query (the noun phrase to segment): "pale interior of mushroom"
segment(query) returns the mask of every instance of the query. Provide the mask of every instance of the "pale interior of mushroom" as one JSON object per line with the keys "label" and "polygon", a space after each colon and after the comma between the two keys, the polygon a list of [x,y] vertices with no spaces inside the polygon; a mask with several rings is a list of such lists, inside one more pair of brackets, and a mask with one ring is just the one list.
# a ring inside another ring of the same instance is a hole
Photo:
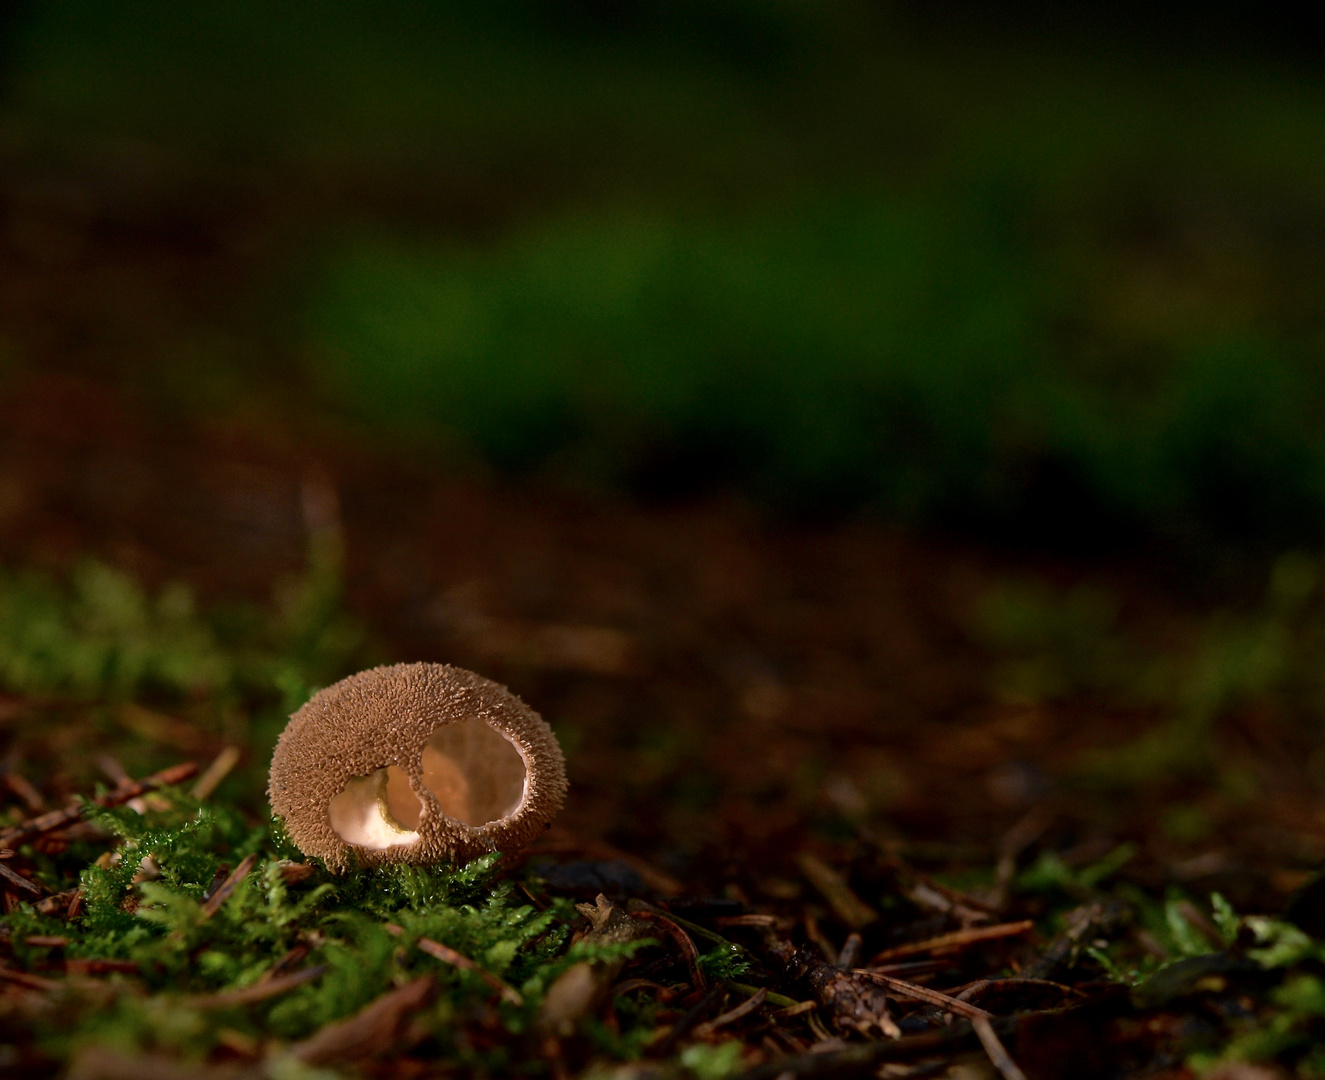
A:
{"label": "pale interior of mushroom", "polygon": [[398,845],[412,844],[420,838],[416,830],[419,821],[421,805],[409,786],[407,775],[395,766],[388,766],[366,776],[351,778],[343,790],[332,799],[329,805],[330,822],[336,833],[347,842],[372,850],[381,850]]}
{"label": "pale interior of mushroom", "polygon": [[[424,784],[435,795],[445,816],[476,827],[513,814],[522,805],[526,792],[527,772],[523,757],[511,741],[483,721],[463,721],[438,727],[423,747],[421,763]],[[417,842],[422,803],[410,787],[408,776],[396,766],[387,766],[366,776],[351,778],[329,805],[331,826],[344,841],[373,851]]]}
{"label": "pale interior of mushroom", "polygon": [[423,781],[437,798],[445,815],[470,825],[478,826],[509,816],[518,810],[525,797],[527,773],[523,756],[508,738],[484,722],[476,720],[442,725],[434,731],[422,753]]}

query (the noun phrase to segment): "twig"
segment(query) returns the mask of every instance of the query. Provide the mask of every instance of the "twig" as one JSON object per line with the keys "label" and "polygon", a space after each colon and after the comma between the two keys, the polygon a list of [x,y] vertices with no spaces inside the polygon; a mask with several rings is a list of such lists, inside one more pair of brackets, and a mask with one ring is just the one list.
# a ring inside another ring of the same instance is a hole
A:
{"label": "twig", "polygon": [[[675,923],[687,932],[693,938],[699,937],[723,948],[741,950],[740,946],[712,930],[672,912],[664,910],[643,900],[632,898],[626,902],[626,910],[628,914],[647,912],[663,916]],[[764,926],[763,922],[746,925]]]}
{"label": "twig", "polygon": [[696,1028],[704,1015],[718,1003],[727,990],[721,983],[709,989],[701,997],[699,1001],[682,1016],[655,1047],[651,1048],[651,1052],[662,1057],[668,1057],[673,1053],[679,1041]]}
{"label": "twig", "polygon": [[797,863],[802,873],[812,886],[823,895],[838,917],[852,930],[859,930],[877,920],[878,913],[851,889],[842,875],[810,853],[804,852],[797,856]]}
{"label": "twig", "polygon": [[[81,820],[86,812],[86,804],[78,804],[32,818],[0,834],[0,847],[15,848],[39,836],[58,831]],[[180,783],[194,775],[198,769],[196,763],[186,762],[161,771],[129,786],[117,788],[92,800],[93,804],[105,808],[120,805],[156,788]]]}
{"label": "twig", "polygon": [[407,1035],[410,1020],[432,994],[435,983],[434,975],[426,975],[380,996],[351,1017],[328,1024],[313,1035],[289,1048],[290,1056],[305,1065],[318,1065],[351,1061],[379,1052],[386,1047],[398,1048],[402,1038]]}
{"label": "twig", "polygon": [[0,981],[9,982],[33,990],[48,992],[57,988],[60,984],[56,981],[43,978],[23,972],[0,966]]}
{"label": "twig", "polygon": [[[802,1054],[772,1059],[738,1075],[734,1080],[774,1080],[785,1075],[795,1078],[866,1076],[872,1075],[877,1066],[886,1062],[908,1061],[956,1052],[981,1045],[970,1021],[960,1020],[948,1027],[895,1040],[877,1040],[849,1045],[843,1050]],[[992,1029],[1006,1037],[1016,1032],[1017,1017],[1005,1017],[991,1022]]]}
{"label": "twig", "polygon": [[241,752],[237,746],[229,745],[223,748],[196,780],[190,793],[193,798],[202,801],[206,800],[240,760]]}
{"label": "twig", "polygon": [[135,961],[127,960],[91,958],[92,959],[66,959],[65,964],[65,974],[88,975],[97,975],[113,973],[135,974],[139,972],[139,966]]}
{"label": "twig", "polygon": [[725,927],[772,927],[777,925],[779,917],[769,914],[752,913],[732,916],[720,916],[713,919],[715,925]]}
{"label": "twig", "polygon": [[[813,1007],[818,1003],[813,1001],[800,1001],[782,994],[768,991],[766,999],[769,1003],[788,1009],[803,1009]],[[746,995],[753,995],[760,992],[760,988],[734,981],[729,981],[729,985],[734,989]]]}
{"label": "twig", "polygon": [[[791,1006],[780,1009],[777,1013],[773,1014],[775,1019],[782,1020],[805,1014],[818,1007],[818,1002],[811,1000],[806,1000]],[[767,999],[774,1004],[779,1003],[774,1000],[775,995],[770,994]]]}
{"label": "twig", "polygon": [[43,891],[38,884],[22,876],[8,867],[4,861],[0,861],[0,881],[6,886],[34,897],[40,897]]}
{"label": "twig", "polygon": [[853,931],[849,934],[838,955],[836,965],[840,969],[844,970],[858,966],[860,961],[860,956],[863,946],[863,936],[858,932]]}
{"label": "twig", "polygon": [[237,885],[245,879],[254,867],[258,857],[257,853],[252,853],[245,858],[206,901],[200,907],[200,919],[204,921],[211,918],[232,894]]}
{"label": "twig", "polygon": [[988,901],[953,888],[912,865],[895,853],[885,858],[885,864],[910,877],[945,900],[953,907],[966,910],[972,918],[977,916],[998,914],[998,908]]}
{"label": "twig", "polygon": [[924,940],[888,948],[875,955],[871,961],[871,967],[893,959],[925,952],[950,952],[980,942],[1019,935],[1030,931],[1035,927],[1032,919],[1024,921],[963,929]]}
{"label": "twig", "polygon": [[655,923],[675,942],[682,953],[689,971],[692,984],[698,989],[705,989],[708,983],[698,965],[698,952],[689,935],[670,917],[651,911],[633,911],[630,917]]}
{"label": "twig", "polygon": [[1009,889],[1016,870],[1017,860],[1021,853],[1041,836],[1053,822],[1057,810],[1050,804],[1039,803],[1022,816],[1004,835],[998,846],[998,861],[996,867],[994,885],[990,892],[991,904],[1000,909],[1006,907]]}
{"label": "twig", "polygon": [[991,988],[1011,989],[1029,986],[1040,986],[1059,990],[1065,994],[1083,998],[1089,996],[1075,987],[1049,980],[1011,977],[1003,978],[981,979],[966,985],[952,995],[956,999],[966,1001],[982,991]]}
{"label": "twig", "polygon": [[39,812],[45,803],[39,790],[21,774],[11,767],[6,769],[0,777],[11,792],[19,798],[27,807],[30,812]]}
{"label": "twig", "polygon": [[949,1011],[970,1019],[979,1018],[988,1018],[993,1015],[987,1011],[938,991],[866,969],[852,969],[851,973],[884,986],[898,995],[940,1006]]}
{"label": "twig", "polygon": [[1025,1075],[1010,1056],[995,1032],[988,1017],[976,1017],[971,1020],[972,1027],[991,1062],[1005,1080],[1027,1080]]}
{"label": "twig", "polygon": [[202,995],[186,999],[189,1006],[198,1009],[218,1009],[256,1003],[282,994],[296,987],[319,977],[328,969],[325,965],[319,965],[288,974],[268,979],[237,990],[208,995]]}
{"label": "twig", "polygon": [[766,988],[761,988],[757,993],[740,1004],[716,1017],[712,1020],[694,1027],[694,1035],[698,1038],[706,1038],[711,1035],[717,1030],[746,1016],[760,1008],[768,999],[769,993]]}
{"label": "twig", "polygon": [[[448,946],[427,937],[422,937],[416,940],[415,945],[419,950],[456,968],[474,973],[486,984],[509,1002],[517,1006],[523,1005],[523,998],[516,990],[492,973],[481,967],[470,958]],[[404,934],[403,928],[396,924],[388,923],[385,927],[393,936],[400,936]]]}

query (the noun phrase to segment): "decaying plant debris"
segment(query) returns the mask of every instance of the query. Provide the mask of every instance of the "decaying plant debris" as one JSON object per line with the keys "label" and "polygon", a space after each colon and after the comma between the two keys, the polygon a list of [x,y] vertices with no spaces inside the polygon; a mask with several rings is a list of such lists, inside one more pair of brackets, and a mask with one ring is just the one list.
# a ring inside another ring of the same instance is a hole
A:
{"label": "decaying plant debris", "polygon": [[[183,586],[143,586],[102,562],[81,562],[65,573],[0,570],[0,926],[0,1071],[19,1076],[173,1078],[470,1075],[752,1077],[1024,1074],[1028,1077],[1177,1075],[1238,1060],[1305,1077],[1321,1073],[1325,906],[1311,876],[1321,859],[1317,741],[1325,602],[1314,561],[1297,555],[1277,563],[1264,599],[1216,616],[1127,615],[1085,584],[1055,590],[855,529],[818,537],[764,536],[719,513],[565,509],[448,488],[418,545],[439,561],[385,583],[372,577],[389,560],[362,490],[341,522],[328,480],[290,473],[308,543],[305,572],[281,580],[273,609],[238,604],[225,558],[197,577],[200,603]],[[267,752],[293,710],[349,672],[397,657],[431,655],[484,670],[539,706],[565,745],[573,795],[553,828],[519,858],[431,868],[353,868],[337,876],[301,856],[264,818]],[[378,627],[379,640],[343,612],[342,584]]]}
{"label": "decaying plant debris", "polygon": [[[140,782],[128,781],[66,810],[35,816],[3,832],[4,937],[0,984],[0,1037],[6,1074],[29,1076],[246,1078],[325,1075],[412,1076],[465,1073],[570,1076],[616,1068],[622,1076],[774,1077],[937,1075],[958,1062],[984,1060],[1003,1077],[1130,1075],[1236,1058],[1278,1057],[1312,1076],[1323,1062],[1318,1026],[1325,1020],[1325,948],[1290,923],[1236,915],[1217,894],[1206,912],[1187,900],[1161,905],[1101,880],[1080,903],[1044,907],[1042,894],[1014,894],[1000,902],[950,887],[916,891],[927,878],[897,853],[859,844],[850,865],[836,868],[810,856],[811,872],[846,911],[879,911],[860,926],[826,911],[810,933],[804,902],[753,902],[734,879],[722,895],[660,896],[646,888],[582,903],[548,885],[536,860],[504,865],[496,854],[459,868],[380,867],[338,876],[296,855],[285,840],[230,806],[195,797],[180,785],[198,769],[186,762]],[[1161,938],[1145,927],[1159,910],[1169,930]],[[1089,1063],[1069,1051],[1089,1039]]]}

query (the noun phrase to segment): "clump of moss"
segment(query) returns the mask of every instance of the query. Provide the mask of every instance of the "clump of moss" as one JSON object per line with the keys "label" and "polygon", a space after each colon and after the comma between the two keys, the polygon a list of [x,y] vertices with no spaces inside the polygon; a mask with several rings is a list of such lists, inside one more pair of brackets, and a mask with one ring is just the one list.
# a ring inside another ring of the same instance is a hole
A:
{"label": "clump of moss", "polygon": [[[502,1056],[495,1046],[482,1053],[457,1035],[480,1013],[484,1029],[516,1035],[528,1030],[547,985],[582,955],[569,947],[570,902],[557,900],[541,912],[518,895],[512,882],[499,880],[500,856],[489,855],[462,866],[383,866],[340,878],[313,864],[294,863],[283,840],[233,807],[203,805],[178,789],[167,789],[145,814],[126,808],[98,811],[92,818],[120,839],[113,851],[78,868],[70,857],[48,867],[46,886],[54,890],[76,881],[83,891],[83,912],[70,922],[23,904],[4,919],[16,963],[38,973],[60,961],[121,961],[98,988],[67,986],[59,1012],[38,1016],[34,1034],[48,1057],[58,1062],[88,1043],[105,1043],[127,1053],[165,1052],[200,1059],[244,1039],[295,1041],[357,1011],[409,979],[431,973],[440,992],[416,1020],[415,1036],[434,1040],[450,1055],[492,1068]],[[422,937],[445,943],[518,991],[519,1005],[496,994],[480,974],[450,966],[413,947]],[[236,992],[256,988],[272,974],[311,976],[281,994],[246,1002]],[[252,868],[220,905],[208,902],[223,879],[250,856]],[[29,938],[65,944],[28,944]]]}

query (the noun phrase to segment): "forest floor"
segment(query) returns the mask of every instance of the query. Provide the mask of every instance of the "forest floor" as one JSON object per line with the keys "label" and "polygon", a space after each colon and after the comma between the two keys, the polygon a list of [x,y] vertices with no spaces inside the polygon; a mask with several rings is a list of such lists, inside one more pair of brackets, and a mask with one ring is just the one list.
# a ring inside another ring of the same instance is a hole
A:
{"label": "forest floor", "polygon": [[[367,450],[351,436],[302,431],[255,411],[200,425],[163,426],[93,377],[29,376],[8,399],[0,443],[4,664],[6,956],[0,974],[1,1069],[23,1076],[301,1076],[330,1068],[390,1076],[527,1072],[760,1077],[836,1075],[1174,1075],[1244,1059],[1316,1076],[1325,951],[1281,915],[1297,893],[1296,920],[1314,933],[1319,905],[1307,885],[1325,853],[1321,758],[1311,721],[1320,620],[1314,560],[1289,555],[1276,563],[1264,598],[1215,605],[1164,587],[1155,568],[1020,555],[863,524],[777,526],[734,499],[648,506],[440,475],[433,466]],[[508,684],[552,723],[567,754],[572,794],[548,836],[514,861],[389,880],[334,880],[268,832],[263,793],[268,753],[285,715],[313,686],[381,660],[451,661]],[[219,760],[233,771],[193,790],[192,769],[147,804],[130,779]],[[490,971],[486,981],[383,936],[383,921],[403,924],[406,942],[438,940]],[[593,989],[560,1017],[551,990],[580,961]],[[94,790],[135,808],[41,817]],[[80,675],[69,658],[91,642],[103,668]],[[170,615],[171,582],[197,598]]]}
{"label": "forest floor", "polygon": [[[476,1075],[767,1078],[829,1076],[1065,1077],[1325,1075],[1325,900],[1312,882],[1325,854],[1325,565],[1311,552],[1189,562],[1158,549],[1075,557],[872,523],[787,524],[730,495],[649,504],[543,484],[503,482],[308,410],[256,278],[281,280],[316,195],[294,187],[274,201],[96,157],[72,171],[16,148],[5,150],[0,345],[17,359],[0,392],[0,1076],[141,1080]],[[552,724],[566,753],[571,793],[552,830],[530,851],[465,867],[332,877],[273,831],[264,794],[271,748],[288,715],[318,687],[378,662],[449,661],[507,684]]]}

